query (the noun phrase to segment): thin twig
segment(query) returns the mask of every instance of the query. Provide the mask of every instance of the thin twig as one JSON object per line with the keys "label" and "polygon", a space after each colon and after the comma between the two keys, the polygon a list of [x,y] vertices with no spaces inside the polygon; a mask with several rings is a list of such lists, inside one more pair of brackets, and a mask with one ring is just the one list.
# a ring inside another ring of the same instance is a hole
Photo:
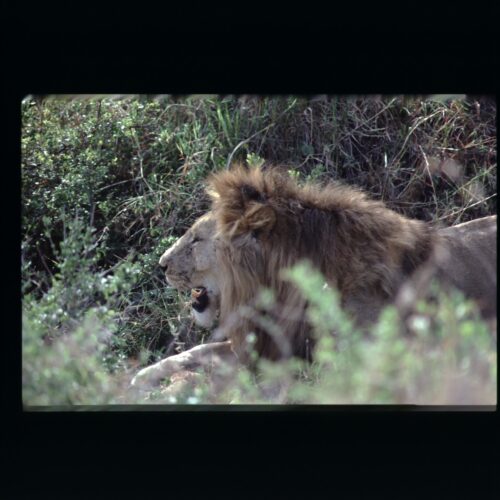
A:
{"label": "thin twig", "polygon": [[444,215],[436,219],[437,220],[442,220],[446,218],[454,216],[454,215],[464,213],[466,210],[486,201],[497,195],[497,193],[494,193],[494,194],[490,196],[476,202],[461,209],[446,215]]}
{"label": "thin twig", "polygon": [[237,145],[233,150],[228,158],[226,165],[226,169],[229,169],[230,165],[231,165],[232,159],[237,150],[243,145],[247,143],[256,136],[266,131],[275,125],[275,123],[271,123],[265,127],[239,143]]}
{"label": "thin twig", "polygon": [[143,166],[143,160],[142,149],[138,138],[134,128],[132,136],[136,144],[137,150],[137,156],[139,160],[139,164],[140,176],[142,180],[145,184],[151,193],[155,191],[153,189],[147,181],[144,175]]}
{"label": "thin twig", "polygon": [[95,193],[98,193],[106,189],[125,183],[132,182],[138,180],[135,178],[133,179],[128,179],[124,180],[114,183],[104,186],[96,190]]}
{"label": "thin twig", "polygon": [[394,163],[399,160],[402,155],[404,151],[404,149],[410,137],[415,131],[418,127],[441,112],[442,111],[441,109],[421,119],[417,121],[417,122],[410,130],[405,139],[402,146],[401,146],[400,150],[394,157],[390,163]]}
{"label": "thin twig", "polygon": [[42,264],[49,275],[53,277],[53,273],[52,272],[46,263],[45,258],[41,252],[39,247],[37,243],[35,246],[35,247],[41,259]]}
{"label": "thin twig", "polygon": [[[340,142],[345,138],[349,136],[358,129],[363,126],[365,126],[376,118],[390,107],[397,99],[398,98],[393,98],[390,102],[379,111],[375,114],[364,121],[363,121],[358,125],[351,129],[343,135],[338,139],[338,142]],[[374,130],[378,130],[376,129],[372,129],[372,131]],[[379,129],[382,130],[384,129]]]}
{"label": "thin twig", "polygon": [[437,198],[436,191],[431,172],[430,173],[429,163],[427,159],[427,157],[421,146],[419,144],[419,148],[423,156],[425,164],[425,168],[428,174],[431,184],[433,193],[433,197],[436,209],[436,213],[437,213],[439,208]]}

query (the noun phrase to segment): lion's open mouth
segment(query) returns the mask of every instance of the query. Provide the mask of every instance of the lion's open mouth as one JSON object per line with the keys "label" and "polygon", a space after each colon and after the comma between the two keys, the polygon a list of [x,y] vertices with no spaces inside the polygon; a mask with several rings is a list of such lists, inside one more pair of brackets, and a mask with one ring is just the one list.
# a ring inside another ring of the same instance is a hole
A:
{"label": "lion's open mouth", "polygon": [[209,301],[207,290],[205,287],[196,287],[191,290],[191,295],[192,299],[191,304],[193,308],[199,313],[201,313],[208,307]]}

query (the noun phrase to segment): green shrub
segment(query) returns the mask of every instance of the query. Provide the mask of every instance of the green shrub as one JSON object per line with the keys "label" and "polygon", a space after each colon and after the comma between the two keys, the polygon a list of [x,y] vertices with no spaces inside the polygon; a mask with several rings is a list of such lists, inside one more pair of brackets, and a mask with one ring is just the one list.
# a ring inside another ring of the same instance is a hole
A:
{"label": "green shrub", "polygon": [[56,253],[57,257],[48,291],[39,298],[34,294],[26,293],[23,299],[23,401],[26,405],[98,404],[111,402],[118,393],[110,374],[127,367],[123,340],[121,334],[123,328],[121,316],[118,312],[127,306],[129,293],[139,273],[139,265],[124,260],[112,269],[100,270],[97,265],[105,244],[105,237],[96,239],[92,228],[85,225],[81,218],[70,220],[66,216],[63,220],[65,237]]}

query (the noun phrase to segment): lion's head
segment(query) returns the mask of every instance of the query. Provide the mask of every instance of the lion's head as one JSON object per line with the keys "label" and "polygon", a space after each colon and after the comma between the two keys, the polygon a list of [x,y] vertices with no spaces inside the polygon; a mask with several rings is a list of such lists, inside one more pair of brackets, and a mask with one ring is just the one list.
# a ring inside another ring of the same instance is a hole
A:
{"label": "lion's head", "polygon": [[210,212],[197,220],[179,240],[162,255],[159,262],[160,266],[164,268],[167,281],[171,286],[182,291],[191,290],[193,311],[196,322],[200,325],[208,328],[212,327],[217,316],[220,296],[217,271],[215,243],[216,221]]}

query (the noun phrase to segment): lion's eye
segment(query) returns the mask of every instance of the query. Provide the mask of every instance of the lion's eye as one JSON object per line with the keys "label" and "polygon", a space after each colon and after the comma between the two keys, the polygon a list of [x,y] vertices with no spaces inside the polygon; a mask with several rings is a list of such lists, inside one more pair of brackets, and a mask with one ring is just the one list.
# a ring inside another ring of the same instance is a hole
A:
{"label": "lion's eye", "polygon": [[194,244],[202,240],[198,237],[194,237],[192,241],[192,244]]}

